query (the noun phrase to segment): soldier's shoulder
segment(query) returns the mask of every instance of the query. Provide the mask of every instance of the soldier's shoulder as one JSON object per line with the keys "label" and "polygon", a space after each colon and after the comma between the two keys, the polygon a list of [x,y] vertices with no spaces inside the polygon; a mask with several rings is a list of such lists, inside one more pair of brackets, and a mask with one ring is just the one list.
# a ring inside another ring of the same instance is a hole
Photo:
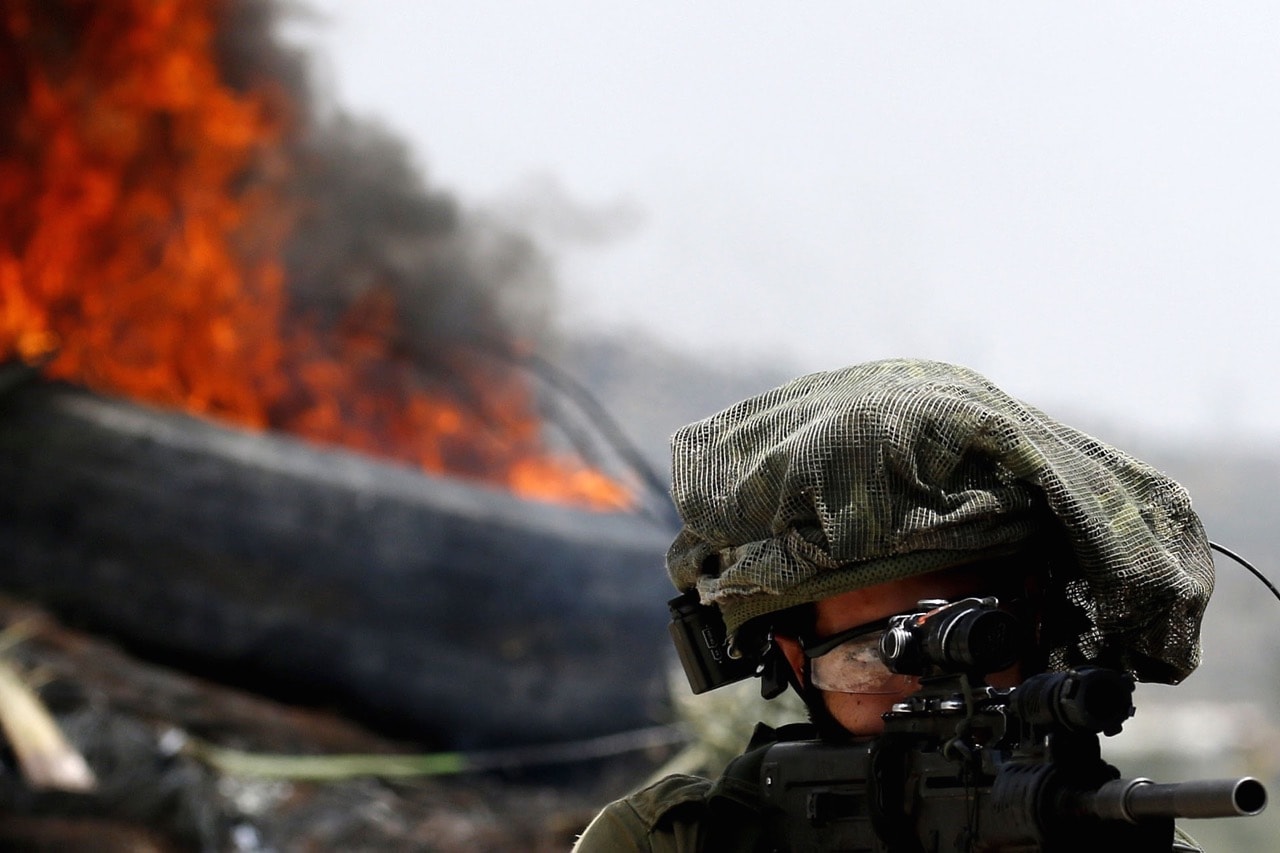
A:
{"label": "soldier's shoulder", "polygon": [[707,796],[712,786],[711,780],[675,773],[606,806],[585,830],[574,847],[575,853],[593,853],[597,851],[652,851],[656,853],[684,853],[696,850],[699,827],[705,812]]}
{"label": "soldier's shoulder", "polygon": [[713,782],[701,777],[679,774],[674,774],[663,778],[631,795],[624,800],[633,808],[647,826],[656,827],[684,812],[699,812],[704,805]]}

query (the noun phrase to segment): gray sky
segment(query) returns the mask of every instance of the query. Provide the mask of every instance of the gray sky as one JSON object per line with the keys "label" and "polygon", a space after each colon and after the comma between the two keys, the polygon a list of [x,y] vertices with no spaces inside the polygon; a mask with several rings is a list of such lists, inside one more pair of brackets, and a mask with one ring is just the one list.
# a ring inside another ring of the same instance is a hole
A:
{"label": "gray sky", "polygon": [[[1013,393],[1056,413],[1092,411],[1102,420],[1178,437],[1226,429],[1273,447],[1280,438],[1280,402],[1272,372],[1280,357],[1274,286],[1280,274],[1280,5],[1269,3],[671,3],[551,3],[309,0],[328,20],[298,28],[343,107],[385,123],[407,140],[434,185],[453,190],[469,207],[530,201],[555,246],[566,324],[642,325],[680,348],[759,358],[778,353],[806,372],[890,355],[920,355],[968,364]],[[587,234],[568,215],[597,213]]]}

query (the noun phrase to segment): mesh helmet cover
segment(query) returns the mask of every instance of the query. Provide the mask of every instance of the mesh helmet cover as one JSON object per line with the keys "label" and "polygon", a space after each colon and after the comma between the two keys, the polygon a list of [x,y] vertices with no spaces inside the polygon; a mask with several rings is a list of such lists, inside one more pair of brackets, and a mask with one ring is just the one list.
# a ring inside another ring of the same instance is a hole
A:
{"label": "mesh helmet cover", "polygon": [[672,439],[673,498],[684,524],[667,555],[668,572],[678,589],[698,588],[702,601],[720,606],[731,635],[755,617],[829,596],[1019,548],[1051,526],[1064,535],[1074,557],[1070,576],[1054,579],[1048,612],[1075,613],[1079,621],[1049,657],[1059,666],[1104,658],[1146,680],[1177,683],[1199,663],[1199,626],[1214,580],[1208,542],[1185,489],[1153,468],[1012,398],[972,370],[939,362],[896,358],[805,376],[679,430]]}

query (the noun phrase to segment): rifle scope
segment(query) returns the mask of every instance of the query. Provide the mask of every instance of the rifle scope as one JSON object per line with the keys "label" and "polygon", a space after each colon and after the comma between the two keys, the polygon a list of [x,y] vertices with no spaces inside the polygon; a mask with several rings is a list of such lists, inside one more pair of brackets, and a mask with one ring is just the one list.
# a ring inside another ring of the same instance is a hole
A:
{"label": "rifle scope", "polygon": [[1022,648],[1022,632],[1020,622],[1011,614],[999,609],[995,598],[967,598],[950,604],[944,601],[928,600],[919,602],[918,606],[923,612],[893,616],[880,642],[881,657],[892,672],[910,675],[928,675],[936,672],[986,674],[1005,669],[1017,660]]}

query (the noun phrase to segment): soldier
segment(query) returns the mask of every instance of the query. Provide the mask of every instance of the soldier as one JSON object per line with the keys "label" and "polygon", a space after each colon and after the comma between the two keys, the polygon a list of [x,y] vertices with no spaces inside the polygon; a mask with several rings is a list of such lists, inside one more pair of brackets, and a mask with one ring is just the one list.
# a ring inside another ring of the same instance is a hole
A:
{"label": "soldier", "polygon": [[[873,645],[886,618],[913,609],[920,600],[989,595],[1018,606],[1035,631],[1022,659],[986,680],[995,687],[1013,686],[1032,673],[1093,663],[1130,673],[1139,680],[1178,683],[1199,664],[1199,625],[1214,582],[1208,540],[1183,488],[1147,465],[1016,400],[973,371],[939,362],[899,359],[806,376],[679,430],[672,439],[673,497],[684,524],[666,558],[675,586],[720,609],[733,653],[752,662],[765,680],[790,685],[803,697],[818,735],[832,741],[880,734],[885,712],[917,689],[916,679],[888,671]],[[761,840],[753,793],[739,773],[715,780],[673,775],[606,807],[579,839],[575,851],[752,851]],[[1179,832],[1174,851],[1198,849]]]}

